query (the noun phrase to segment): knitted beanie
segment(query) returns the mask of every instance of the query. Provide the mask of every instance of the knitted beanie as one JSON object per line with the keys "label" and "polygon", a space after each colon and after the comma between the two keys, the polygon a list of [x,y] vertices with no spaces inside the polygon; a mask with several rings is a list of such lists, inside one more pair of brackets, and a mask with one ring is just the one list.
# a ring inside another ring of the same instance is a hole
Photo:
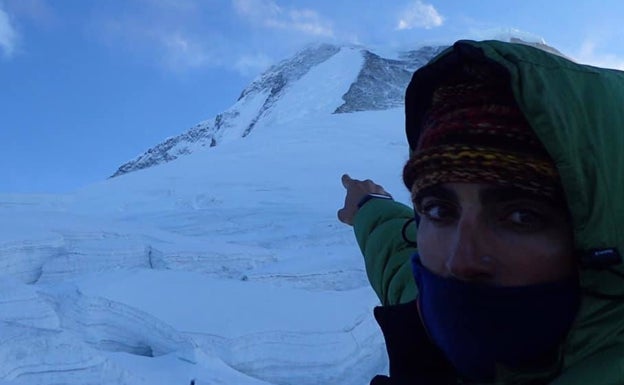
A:
{"label": "knitted beanie", "polygon": [[419,141],[403,171],[403,182],[414,194],[423,189],[441,183],[455,182],[478,183],[490,183],[507,187],[515,187],[554,200],[561,192],[560,180],[555,165],[517,105],[510,87],[506,79],[496,75],[487,66],[482,65],[466,65],[459,71],[451,75],[435,89],[429,109],[424,118]]}

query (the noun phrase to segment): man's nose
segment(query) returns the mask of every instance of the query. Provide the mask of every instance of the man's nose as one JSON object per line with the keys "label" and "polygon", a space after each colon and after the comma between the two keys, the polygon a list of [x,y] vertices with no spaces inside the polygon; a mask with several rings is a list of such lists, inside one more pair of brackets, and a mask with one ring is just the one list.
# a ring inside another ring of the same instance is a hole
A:
{"label": "man's nose", "polygon": [[478,218],[460,218],[457,225],[454,239],[452,240],[446,262],[446,268],[449,275],[456,278],[464,281],[477,282],[487,282],[491,280],[493,276],[494,268],[492,256],[488,254],[488,241],[487,229],[479,224]]}

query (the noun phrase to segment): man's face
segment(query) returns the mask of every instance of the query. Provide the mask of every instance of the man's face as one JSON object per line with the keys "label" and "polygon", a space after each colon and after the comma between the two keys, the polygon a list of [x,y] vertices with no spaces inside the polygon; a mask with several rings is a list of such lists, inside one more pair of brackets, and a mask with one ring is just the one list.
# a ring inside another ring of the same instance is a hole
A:
{"label": "man's face", "polygon": [[571,227],[565,208],[516,188],[474,183],[445,183],[424,189],[413,196],[414,206],[421,217],[417,238],[419,254],[423,265],[436,274],[447,277],[454,277],[461,280],[501,286],[522,286],[557,281],[575,274],[576,267],[573,255],[573,240]]}

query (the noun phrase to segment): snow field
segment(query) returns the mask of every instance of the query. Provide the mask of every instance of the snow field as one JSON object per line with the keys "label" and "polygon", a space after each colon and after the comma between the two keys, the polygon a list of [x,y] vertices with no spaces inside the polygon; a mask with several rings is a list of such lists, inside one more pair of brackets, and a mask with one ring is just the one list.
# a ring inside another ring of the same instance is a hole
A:
{"label": "snow field", "polygon": [[373,375],[386,370],[385,347],[371,311],[378,301],[368,284],[363,262],[351,229],[337,221],[336,212],[345,196],[340,177],[345,171],[355,178],[376,180],[401,201],[409,200],[399,176],[408,151],[403,138],[403,114],[401,109],[332,115],[362,62],[357,50],[345,49],[300,78],[264,115],[250,135],[165,164],[104,181],[63,197],[0,196],[0,254],[0,365],[0,381],[12,384],[188,384],[193,377],[197,384],[367,384]]}

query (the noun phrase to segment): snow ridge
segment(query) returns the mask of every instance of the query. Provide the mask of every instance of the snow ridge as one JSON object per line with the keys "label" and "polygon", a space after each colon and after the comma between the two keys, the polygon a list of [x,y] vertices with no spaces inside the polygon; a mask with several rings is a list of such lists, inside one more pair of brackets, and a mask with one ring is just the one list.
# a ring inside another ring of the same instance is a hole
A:
{"label": "snow ridge", "polygon": [[[400,53],[397,59],[384,58],[362,47],[321,44],[311,46],[301,51],[291,58],[273,66],[243,90],[237,102],[230,108],[213,119],[200,123],[183,134],[169,139],[148,150],[137,158],[121,166],[111,177],[116,177],[127,173],[169,162],[199,150],[249,136],[258,124],[270,116],[279,101],[286,99],[296,83],[313,70],[337,55],[340,51],[357,49],[364,59],[358,74],[351,82],[350,86],[336,91],[335,97],[341,97],[344,103],[333,110],[334,113],[344,113],[393,109],[401,106],[404,99],[404,91],[414,70],[421,66],[446,47],[442,46],[436,47],[426,46],[419,49]],[[341,75],[334,73],[326,73],[322,84],[331,84],[334,78]],[[291,111],[290,113],[301,115],[301,111]],[[338,71],[346,71],[348,68],[339,68]]]}
{"label": "snow ridge", "polygon": [[224,132],[228,130],[238,131],[237,137],[245,137],[249,135],[258,121],[275,103],[285,91],[288,86],[302,77],[315,66],[327,60],[340,51],[340,47],[328,44],[321,44],[308,47],[291,58],[271,67],[248,87],[244,89],[234,106],[210,120],[200,123],[183,134],[169,139],[162,143],[148,150],[137,158],[122,165],[111,177],[116,177],[130,172],[168,162],[193,152],[195,148],[213,147],[220,143]]}

